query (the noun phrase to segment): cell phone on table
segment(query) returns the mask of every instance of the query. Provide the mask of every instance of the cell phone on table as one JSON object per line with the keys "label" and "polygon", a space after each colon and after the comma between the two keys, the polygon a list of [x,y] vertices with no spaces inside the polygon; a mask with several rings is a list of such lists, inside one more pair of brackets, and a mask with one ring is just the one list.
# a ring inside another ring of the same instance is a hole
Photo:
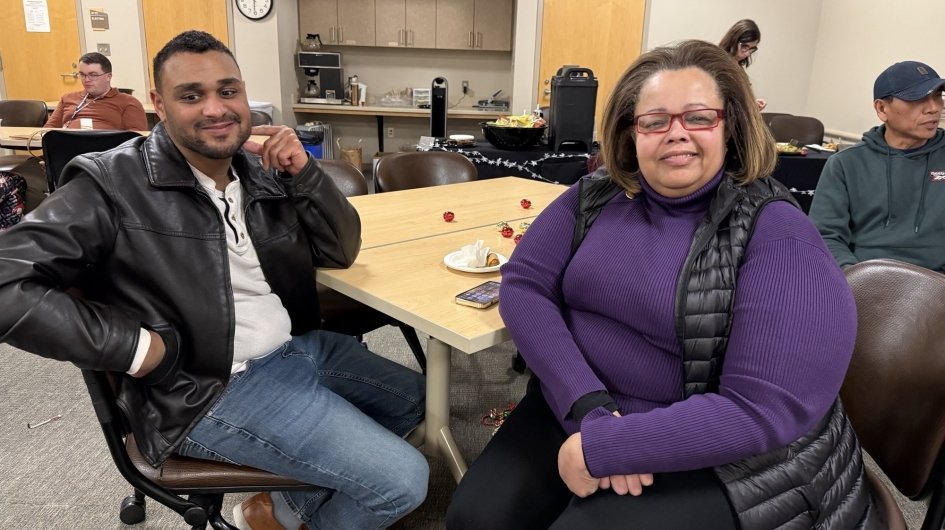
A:
{"label": "cell phone on table", "polygon": [[486,308],[496,304],[499,300],[499,294],[500,282],[494,281],[487,281],[483,283],[456,295],[455,300],[457,304],[465,305],[477,308]]}

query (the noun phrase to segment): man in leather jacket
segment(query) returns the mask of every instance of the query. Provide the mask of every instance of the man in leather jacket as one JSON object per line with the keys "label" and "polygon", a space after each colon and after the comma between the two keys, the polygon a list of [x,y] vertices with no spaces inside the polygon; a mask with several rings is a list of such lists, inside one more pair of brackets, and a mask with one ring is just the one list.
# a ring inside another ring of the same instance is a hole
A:
{"label": "man in leather jacket", "polygon": [[48,358],[69,361],[82,368],[123,373],[118,397],[143,455],[156,467],[172,452],[257,467],[324,488],[314,491],[256,495],[233,510],[239,528],[296,528],[310,520],[314,527],[376,528],[391,525],[421,503],[427,491],[427,460],[402,439],[423,418],[424,383],[421,375],[367,351],[354,338],[317,330],[318,306],[313,267],[348,267],[354,262],[360,247],[360,221],[355,210],[303,148],[291,128],[267,126],[251,128],[254,134],[270,136],[263,144],[252,142],[248,101],[238,65],[228,48],[207,33],[190,31],[173,38],[154,58],[155,88],[150,97],[161,121],[147,138],[134,139],[109,152],[79,156],[64,169],[59,189],[22,222],[0,236],[0,341]]}

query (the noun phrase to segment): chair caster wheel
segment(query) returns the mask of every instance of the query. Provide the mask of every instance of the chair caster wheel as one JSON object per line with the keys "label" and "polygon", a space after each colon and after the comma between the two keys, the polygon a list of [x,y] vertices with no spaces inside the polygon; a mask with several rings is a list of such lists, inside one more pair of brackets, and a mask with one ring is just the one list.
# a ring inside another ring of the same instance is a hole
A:
{"label": "chair caster wheel", "polygon": [[120,520],[125,524],[129,525],[133,525],[144,521],[146,517],[144,500],[140,500],[133,496],[128,496],[121,502],[119,516]]}
{"label": "chair caster wheel", "polygon": [[513,358],[512,365],[512,369],[520,374],[524,374],[526,367],[526,362],[519,352],[516,352],[516,356]]}

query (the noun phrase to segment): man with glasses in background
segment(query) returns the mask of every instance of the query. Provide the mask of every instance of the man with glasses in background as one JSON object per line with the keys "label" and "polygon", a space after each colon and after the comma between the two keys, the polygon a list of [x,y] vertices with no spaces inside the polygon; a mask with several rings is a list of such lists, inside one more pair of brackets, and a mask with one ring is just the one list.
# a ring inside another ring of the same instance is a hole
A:
{"label": "man with glasses in background", "polygon": [[96,51],[83,55],[78,62],[78,75],[85,90],[64,94],[60,100],[55,110],[46,122],[45,127],[55,128],[133,130],[148,130],[149,126],[142,103],[132,96],[121,92],[111,86],[112,70],[111,63],[108,58]]}
{"label": "man with glasses in background", "polygon": [[820,177],[811,206],[810,215],[838,264],[843,267],[870,259],[887,258],[907,262],[940,272],[945,273],[945,132],[940,128],[945,82],[932,67],[918,61],[903,61],[890,66],[874,82],[873,107],[882,124],[865,132],[861,142],[831,157],[827,162]]}

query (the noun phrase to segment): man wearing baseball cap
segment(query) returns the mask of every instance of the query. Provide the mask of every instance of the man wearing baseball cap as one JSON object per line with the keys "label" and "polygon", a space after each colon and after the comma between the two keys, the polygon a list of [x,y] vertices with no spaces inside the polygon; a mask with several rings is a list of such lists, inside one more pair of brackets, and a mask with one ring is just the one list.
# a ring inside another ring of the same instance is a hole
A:
{"label": "man wearing baseball cap", "polygon": [[874,108],[882,124],[865,133],[861,142],[833,156],[827,161],[818,183],[809,214],[840,266],[844,267],[867,259],[888,258],[908,262],[945,273],[945,133],[939,126],[943,105],[942,95],[945,82],[929,65],[915,61],[902,61],[891,66],[881,73],[874,83]]}

